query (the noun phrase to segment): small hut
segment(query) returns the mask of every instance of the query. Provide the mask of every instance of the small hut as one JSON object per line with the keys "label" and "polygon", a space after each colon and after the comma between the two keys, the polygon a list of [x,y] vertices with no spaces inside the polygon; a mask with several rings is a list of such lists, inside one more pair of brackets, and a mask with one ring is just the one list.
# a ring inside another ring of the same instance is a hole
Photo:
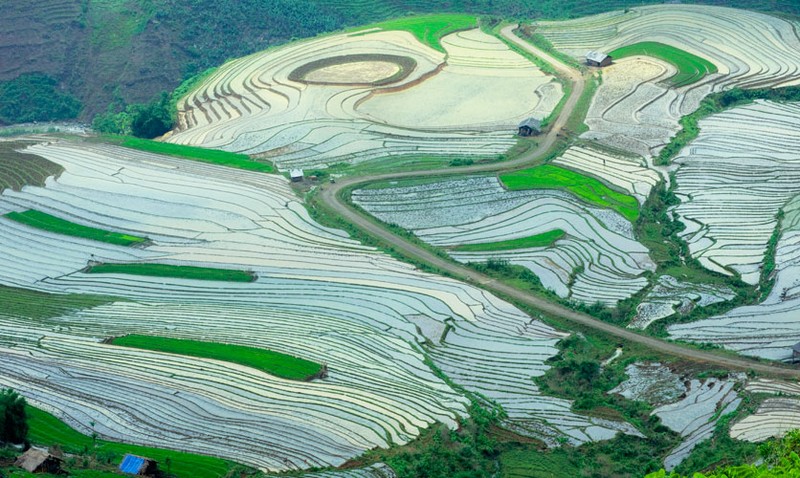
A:
{"label": "small hut", "polygon": [[39,448],[31,448],[17,458],[14,465],[23,469],[30,473],[43,473],[58,474],[62,472],[62,459],[50,454],[47,450]]}
{"label": "small hut", "polygon": [[154,476],[157,472],[157,462],[151,459],[130,454],[126,454],[123,459],[119,467],[119,470],[124,473],[142,476]]}
{"label": "small hut", "polygon": [[527,137],[541,133],[541,121],[532,117],[525,120],[519,124],[518,128],[518,132],[519,136]]}
{"label": "small hut", "polygon": [[591,51],[586,54],[586,63],[588,66],[599,67],[604,67],[610,65],[612,61],[612,57],[604,53],[597,51]]}
{"label": "small hut", "polygon": [[800,362],[800,343],[796,343],[792,348],[792,361],[795,362]]}
{"label": "small hut", "polygon": [[290,178],[292,182],[302,182],[304,178],[304,173],[302,169],[294,169],[290,170]]}

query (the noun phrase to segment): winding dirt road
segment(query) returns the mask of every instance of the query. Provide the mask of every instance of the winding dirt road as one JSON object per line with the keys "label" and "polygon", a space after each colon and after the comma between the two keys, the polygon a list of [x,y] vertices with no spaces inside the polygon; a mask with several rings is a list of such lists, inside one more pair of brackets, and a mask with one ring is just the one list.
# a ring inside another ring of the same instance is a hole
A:
{"label": "winding dirt road", "polygon": [[705,351],[658,339],[607,323],[588,315],[548,301],[505,284],[453,261],[445,259],[391,232],[376,221],[363,215],[351,207],[339,196],[345,189],[364,183],[386,180],[443,175],[468,174],[480,172],[497,172],[524,166],[546,154],[555,143],[559,134],[572,114],[585,87],[586,78],[577,71],[563,64],[547,53],[516,36],[513,32],[516,26],[512,25],[502,29],[501,34],[511,42],[548,62],[573,84],[572,93],[547,134],[542,137],[537,147],[514,160],[501,163],[423,171],[410,171],[369,176],[344,178],[335,184],[323,184],[320,189],[320,197],[325,206],[360,229],[392,246],[403,255],[431,265],[450,274],[455,278],[471,282],[485,289],[511,298],[553,316],[614,336],[622,342],[636,343],[657,352],[708,365],[737,370],[752,370],[760,374],[781,378],[800,379],[800,370],[776,363],[770,363]]}

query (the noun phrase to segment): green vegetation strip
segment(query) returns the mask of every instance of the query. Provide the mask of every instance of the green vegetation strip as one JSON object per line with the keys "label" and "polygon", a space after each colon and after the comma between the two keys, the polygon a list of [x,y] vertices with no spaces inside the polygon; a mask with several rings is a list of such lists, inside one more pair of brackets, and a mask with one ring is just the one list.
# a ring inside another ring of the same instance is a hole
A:
{"label": "green vegetation strip", "polygon": [[137,335],[129,335],[113,339],[111,343],[116,345],[135,348],[218,360],[235,363],[257,369],[278,377],[293,380],[309,380],[319,376],[323,369],[322,365],[314,362],[265,349],[218,343]]}
{"label": "green vegetation strip", "polygon": [[500,175],[500,179],[509,190],[542,189],[560,189],[568,191],[591,205],[613,209],[632,222],[636,221],[639,215],[638,202],[634,197],[623,194],[611,189],[599,180],[585,176],[570,170],[550,165],[543,165],[537,167],[513,172]]}
{"label": "green vegetation strip", "polygon": [[58,445],[65,453],[84,454],[90,451],[99,457],[105,457],[118,465],[126,452],[156,460],[165,472],[168,468],[166,464],[169,460],[169,471],[180,478],[216,478],[226,476],[236,464],[218,458],[184,453],[176,451],[118,443],[102,440],[95,440],[74,430],[54,416],[36,408],[28,406],[26,412],[28,417],[29,431],[28,438],[31,443],[44,446]]}
{"label": "green vegetation strip", "polygon": [[667,62],[675,66],[678,72],[669,79],[669,83],[676,88],[692,84],[702,79],[706,75],[718,72],[716,65],[707,60],[685,51],[659,42],[640,42],[616,49],[608,54],[614,59],[619,59],[627,57],[641,55],[653,57]]}
{"label": "green vegetation strip", "polygon": [[[415,16],[390,20],[360,28],[359,30],[378,28],[384,30],[397,30],[408,31],[422,43],[438,51],[446,52],[440,41],[443,36],[456,31],[465,30],[477,27],[477,18],[471,15],[455,14],[440,14],[436,15]],[[357,34],[366,34],[371,32],[364,31]]]}
{"label": "green vegetation strip", "polygon": [[256,277],[254,273],[248,271],[188,266],[180,266],[165,264],[133,263],[104,263],[91,266],[85,271],[89,273],[113,273],[162,277],[168,277],[188,279],[236,282],[253,282]]}
{"label": "green vegetation strip", "polygon": [[217,150],[160,142],[130,137],[125,137],[120,144],[125,147],[156,153],[174,156],[203,162],[246,170],[269,173],[275,171],[270,163],[258,162],[246,155]]}
{"label": "green vegetation strip", "polygon": [[77,224],[65,220],[36,210],[29,210],[22,212],[12,212],[5,214],[5,217],[26,225],[55,233],[113,244],[125,246],[130,246],[144,243],[149,240],[147,238],[107,231]]}
{"label": "green vegetation strip", "polygon": [[535,235],[503,241],[487,243],[469,244],[465,244],[454,247],[450,250],[465,252],[498,251],[538,247],[545,247],[549,246],[566,235],[565,231],[560,229],[557,229]]}

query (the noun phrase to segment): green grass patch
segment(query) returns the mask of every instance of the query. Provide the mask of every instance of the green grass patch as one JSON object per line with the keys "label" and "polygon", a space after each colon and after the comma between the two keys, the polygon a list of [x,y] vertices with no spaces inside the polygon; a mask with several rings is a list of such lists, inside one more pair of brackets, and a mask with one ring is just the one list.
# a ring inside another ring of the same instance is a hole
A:
{"label": "green grass patch", "polygon": [[88,267],[86,272],[90,273],[107,274],[113,273],[160,277],[168,277],[188,279],[236,282],[253,282],[256,278],[255,274],[249,271],[189,266],[181,266],[165,264],[135,263],[103,263]]}
{"label": "green grass patch", "polygon": [[667,62],[675,66],[678,71],[668,81],[673,87],[680,87],[692,84],[698,81],[708,74],[717,73],[717,67],[709,61],[690,53],[672,46],[657,42],[640,42],[615,49],[608,54],[614,59],[619,59],[627,57],[641,55],[653,57]]}
{"label": "green grass patch", "polygon": [[[227,476],[229,471],[237,465],[232,462],[212,457],[191,454],[170,450],[131,445],[101,440],[96,440],[73,429],[54,416],[37,408],[29,406],[26,409],[29,427],[29,440],[34,444],[46,446],[58,445],[65,453],[80,454],[86,455],[90,453],[102,460],[118,465],[126,452],[150,458],[158,461],[161,468],[166,471],[166,460],[170,460],[170,472],[180,478],[215,478]],[[86,470],[84,474],[79,474],[74,476],[106,476],[96,471]]]}
{"label": "green grass patch", "polygon": [[149,239],[141,237],[113,232],[81,225],[35,210],[29,210],[22,212],[11,212],[4,215],[6,217],[20,223],[44,230],[60,234],[103,242],[117,245],[130,246],[145,243]]}
{"label": "green grass patch", "polygon": [[400,18],[378,23],[359,28],[359,30],[378,28],[382,30],[397,30],[408,31],[422,43],[438,51],[446,52],[440,41],[443,36],[453,32],[478,27],[477,16],[461,14],[435,14]]}
{"label": "green grass patch", "polygon": [[115,338],[110,342],[114,345],[218,360],[234,363],[254,368],[278,377],[293,380],[309,380],[317,377],[323,372],[323,366],[317,363],[285,354],[265,349],[219,343],[150,336],[134,335],[128,335],[123,337]]}
{"label": "green grass patch", "polygon": [[600,207],[613,209],[632,222],[636,221],[639,215],[639,204],[635,198],[611,189],[599,180],[585,176],[573,171],[550,165],[543,165],[537,167],[513,172],[500,175],[500,179],[509,190],[542,189],[559,189],[568,191],[589,204]]}
{"label": "green grass patch", "polygon": [[503,453],[500,457],[501,478],[548,478],[577,477],[581,476],[581,470],[579,466],[571,461],[569,456],[563,450],[557,449],[545,452],[534,448],[523,448]]}
{"label": "green grass patch", "polygon": [[508,240],[488,243],[468,244],[459,245],[451,249],[454,251],[469,252],[498,251],[539,247],[545,247],[549,246],[566,235],[565,231],[560,229],[556,229],[539,234]]}
{"label": "green grass patch", "polygon": [[274,172],[274,168],[270,163],[257,161],[244,154],[240,154],[217,150],[181,145],[130,137],[126,137],[120,142],[121,146],[144,151],[173,156],[219,165],[246,170],[268,173]]}

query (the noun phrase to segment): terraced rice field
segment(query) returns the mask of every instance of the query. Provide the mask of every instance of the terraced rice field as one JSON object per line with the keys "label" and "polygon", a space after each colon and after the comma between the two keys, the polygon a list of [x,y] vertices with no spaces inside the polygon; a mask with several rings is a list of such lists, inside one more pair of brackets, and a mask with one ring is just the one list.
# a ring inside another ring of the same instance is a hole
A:
{"label": "terraced rice field", "polygon": [[[4,191],[0,203],[5,210],[39,209],[56,216],[75,217],[99,227],[151,238],[147,247],[133,248],[59,235],[0,217],[0,266],[0,283],[48,293],[119,297],[94,303],[92,307],[41,316],[35,320],[7,309],[0,312],[0,386],[18,389],[34,405],[51,412],[77,430],[107,439],[217,456],[272,471],[338,465],[368,449],[406,443],[436,421],[455,428],[457,416],[466,414],[467,398],[433,373],[425,361],[429,359],[458,385],[504,407],[507,426],[556,444],[561,436],[574,443],[610,438],[618,432],[637,433],[629,424],[581,416],[571,411],[571,401],[542,396],[531,379],[547,371],[546,359],[557,353],[555,342],[567,335],[531,318],[509,304],[481,290],[456,281],[424,273],[313,222],[283,177],[222,167],[106,145],[61,142],[30,147],[30,151],[66,169],[46,186]],[[131,334],[214,342],[265,349],[327,365],[328,377],[307,382],[283,379],[236,363],[105,344],[100,339]],[[81,272],[91,258],[99,262],[139,262],[223,269],[251,269],[258,278],[253,282],[222,282],[125,274],[93,274]]]}
{"label": "terraced rice field", "polygon": [[[460,262],[481,262],[490,259],[504,259],[532,270],[541,280],[544,286],[561,296],[589,303],[600,301],[610,306],[648,285],[644,273],[655,268],[644,247],[634,240],[631,223],[613,210],[593,207],[564,191],[550,190],[527,190],[507,191],[495,177],[474,177],[465,179],[438,181],[406,186],[401,183],[378,189],[362,189],[353,192],[353,202],[388,224],[393,223],[412,231],[421,239],[433,245],[449,249],[449,254]],[[543,234],[552,234],[559,229],[567,234],[550,245],[509,250],[504,247],[491,251],[467,252],[457,250],[464,247],[486,248],[486,244],[504,244]],[[635,198],[624,196],[635,204]]]}
{"label": "terraced rice field", "polygon": [[697,108],[701,99],[710,93],[734,87],[753,88],[788,86],[800,82],[800,41],[792,24],[787,20],[755,12],[718,7],[689,5],[660,5],[635,8],[562,22],[539,22],[536,32],[545,36],[559,50],[580,59],[590,50],[610,51],[643,42],[655,42],[693,54],[708,68],[712,64],[718,71],[690,84],[676,88],[668,82],[680,72],[673,65],[651,57],[629,57],[603,70],[603,82],[588,113],[586,123],[591,128],[583,137],[599,140],[611,146],[621,147],[646,157],[657,154],[678,129],[678,119]]}
{"label": "terraced rice field", "polygon": [[775,261],[776,267],[775,283],[769,296],[760,304],[736,308],[723,315],[688,324],[674,325],[669,328],[670,335],[675,338],[715,343],[744,354],[778,360],[786,360],[792,357],[792,347],[796,344],[800,326],[797,310],[800,305],[800,297],[797,292],[798,262],[800,258],[798,251],[798,242],[800,238],[799,214],[800,202],[796,198],[784,208],[786,214],[782,223],[782,233],[777,245]]}
{"label": "terraced rice field", "polygon": [[737,439],[758,442],[775,437],[781,437],[789,431],[800,428],[800,384],[793,382],[783,382],[764,379],[758,379],[747,383],[746,390],[753,393],[763,393],[777,395],[777,398],[767,398],[761,405],[756,412],[743,418],[733,425],[730,430],[730,436]]}
{"label": "terraced rice field", "polygon": [[46,179],[52,176],[57,176],[64,170],[60,166],[35,155],[18,152],[28,144],[15,141],[0,141],[0,192],[6,189],[21,190],[24,185],[44,186]]}
{"label": "terraced rice field", "polygon": [[675,176],[677,184],[676,193],[682,202],[675,211],[687,227],[681,234],[688,244],[692,254],[706,267],[724,274],[739,273],[744,281],[751,284],[757,284],[767,243],[777,224],[776,215],[794,197],[800,193],[800,156],[797,152],[800,145],[800,106],[759,101],[755,104],[736,108],[710,117],[700,122],[701,135],[681,152],[674,162],[680,166]]}
{"label": "terraced rice field", "polygon": [[[316,168],[338,163],[355,163],[378,158],[407,155],[451,155],[487,157],[502,153],[515,144],[514,132],[520,120],[532,116],[542,118],[550,114],[562,96],[560,84],[496,38],[477,29],[448,33],[437,23],[408,26],[405,21],[387,23],[365,31],[328,36],[291,44],[226,63],[178,104],[178,126],[166,140],[172,143],[200,146],[247,154],[274,161],[282,169],[297,167]],[[401,57],[417,66],[408,74],[397,75],[390,69],[385,71],[386,78],[370,77],[372,84],[364,82],[363,74],[385,69],[388,57]],[[343,83],[341,68],[363,72]],[[383,61],[364,61],[365,55],[383,55]],[[300,76],[315,75],[313,84],[296,76]]]}
{"label": "terraced rice field", "polygon": [[669,317],[677,312],[688,313],[696,307],[703,307],[713,304],[733,299],[736,295],[730,288],[705,284],[682,282],[671,276],[664,275],[659,277],[656,283],[637,307],[637,312],[629,325],[630,328],[646,329],[649,325],[658,320]]}
{"label": "terraced rice field", "polygon": [[661,406],[655,409],[652,414],[660,418],[663,425],[680,434],[684,438],[683,442],[670,452],[664,461],[664,465],[667,470],[672,470],[688,456],[697,444],[711,437],[714,433],[716,422],[723,416],[733,412],[737,409],[741,402],[734,388],[736,380],[732,379],[726,380],[708,379],[704,381],[696,380],[691,381],[684,398],[671,404]]}

